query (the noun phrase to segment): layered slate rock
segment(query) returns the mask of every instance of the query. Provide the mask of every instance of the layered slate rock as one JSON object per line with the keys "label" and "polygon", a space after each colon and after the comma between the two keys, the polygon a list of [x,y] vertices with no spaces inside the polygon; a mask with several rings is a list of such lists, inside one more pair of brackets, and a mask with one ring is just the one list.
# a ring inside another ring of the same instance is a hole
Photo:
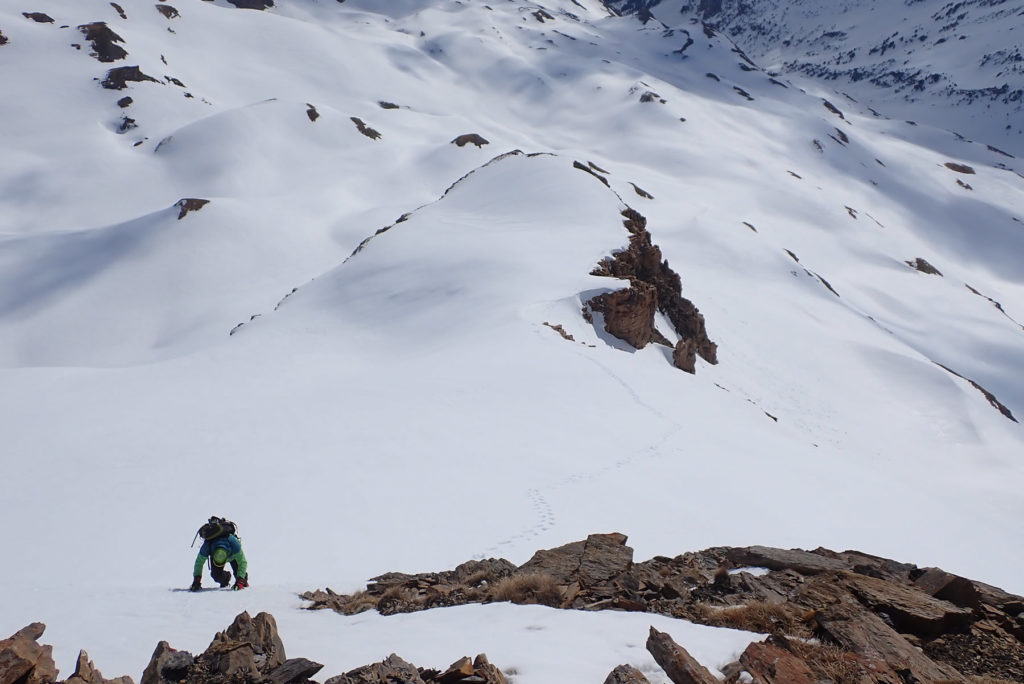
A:
{"label": "layered slate rock", "polygon": [[[519,568],[502,558],[469,562],[452,571],[411,575],[392,573],[375,578],[364,593],[349,596],[322,589],[302,595],[311,609],[330,608],[346,614],[375,608],[387,614],[475,602],[542,603],[556,608],[590,610],[612,609],[656,613],[699,623],[771,634],[768,640],[752,644],[728,670],[737,678],[746,673],[755,682],[818,682],[842,673],[841,681],[901,684],[910,681],[964,681],[969,675],[1024,682],[1024,598],[935,568],[924,568],[856,551],[781,549],[761,546],[714,548],[635,563],[625,535],[611,532],[538,552]],[[675,665],[691,681],[701,681],[701,671],[670,646],[662,636],[653,640]]]}

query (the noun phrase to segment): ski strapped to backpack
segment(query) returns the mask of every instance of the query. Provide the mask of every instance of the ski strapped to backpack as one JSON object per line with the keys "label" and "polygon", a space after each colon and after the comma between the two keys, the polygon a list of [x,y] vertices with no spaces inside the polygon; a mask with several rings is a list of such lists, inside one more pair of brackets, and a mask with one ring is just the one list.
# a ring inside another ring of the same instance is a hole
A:
{"label": "ski strapped to backpack", "polygon": [[233,522],[221,517],[213,516],[209,518],[208,522],[201,526],[197,532],[192,545],[193,547],[197,538],[201,536],[206,541],[211,541],[227,535],[237,535],[237,525]]}

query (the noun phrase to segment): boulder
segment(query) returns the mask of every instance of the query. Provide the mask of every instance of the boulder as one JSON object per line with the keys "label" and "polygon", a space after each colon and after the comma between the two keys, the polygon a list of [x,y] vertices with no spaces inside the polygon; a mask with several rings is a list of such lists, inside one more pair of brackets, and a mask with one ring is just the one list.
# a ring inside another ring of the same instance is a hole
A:
{"label": "boulder", "polygon": [[490,144],[488,143],[490,142],[478,134],[474,133],[471,133],[458,136],[450,142],[460,147],[463,147],[468,144],[472,144],[480,148],[484,145]]}
{"label": "boulder", "polygon": [[275,619],[271,614],[264,612],[259,613],[255,618],[250,617],[246,611],[237,616],[233,622],[223,634],[232,642],[244,642],[250,645],[254,654],[254,659],[261,670],[269,671],[283,664],[286,660],[285,648],[279,635]]}
{"label": "boulder", "polygon": [[297,684],[305,682],[322,669],[323,665],[304,658],[288,659],[282,664],[270,671],[265,680],[270,684]]}
{"label": "boulder", "polygon": [[52,656],[52,647],[39,645],[38,640],[45,631],[45,625],[41,623],[33,623],[23,628],[7,639],[0,641],[0,684],[56,681],[57,671]]}
{"label": "boulder", "polygon": [[518,573],[536,573],[553,577],[558,585],[567,586],[578,582],[581,587],[588,588],[603,585],[625,572],[631,567],[633,550],[625,544],[627,537],[619,533],[589,535],[586,541],[568,544],[555,549],[539,551],[526,563],[518,569]]}

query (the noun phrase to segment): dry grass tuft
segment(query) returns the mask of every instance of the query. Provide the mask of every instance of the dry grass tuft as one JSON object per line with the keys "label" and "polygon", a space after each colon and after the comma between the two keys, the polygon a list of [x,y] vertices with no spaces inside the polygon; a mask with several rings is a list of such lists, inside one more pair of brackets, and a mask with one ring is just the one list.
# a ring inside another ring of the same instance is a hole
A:
{"label": "dry grass tuft", "polygon": [[389,599],[395,599],[407,603],[415,602],[421,599],[419,590],[401,585],[394,585],[385,590],[380,596],[380,600]]}
{"label": "dry grass tuft", "polygon": [[855,654],[849,652],[836,645],[814,641],[804,641],[792,638],[789,642],[791,650],[805,661],[817,677],[834,682],[853,682],[860,681],[865,672],[864,665]]}
{"label": "dry grass tuft", "polygon": [[496,583],[489,593],[495,601],[506,601],[519,604],[538,604],[556,607],[561,607],[563,592],[552,576],[541,573],[524,573],[510,576],[502,579]]}
{"label": "dry grass tuft", "polygon": [[697,619],[709,625],[762,633],[790,633],[793,628],[793,617],[784,606],[761,601],[754,601],[743,605],[719,608],[705,604],[696,604],[695,611]]}
{"label": "dry grass tuft", "polygon": [[378,599],[365,591],[360,591],[350,597],[342,607],[344,614],[348,615],[352,615],[377,608]]}

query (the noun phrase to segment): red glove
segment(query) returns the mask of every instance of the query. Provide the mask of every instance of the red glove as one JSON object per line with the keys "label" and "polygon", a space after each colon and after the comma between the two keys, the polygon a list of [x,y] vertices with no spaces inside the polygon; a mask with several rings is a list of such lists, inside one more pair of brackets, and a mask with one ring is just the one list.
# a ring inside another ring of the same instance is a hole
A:
{"label": "red glove", "polygon": [[249,586],[247,579],[248,578],[236,577],[236,581],[232,589],[236,591],[246,588]]}

